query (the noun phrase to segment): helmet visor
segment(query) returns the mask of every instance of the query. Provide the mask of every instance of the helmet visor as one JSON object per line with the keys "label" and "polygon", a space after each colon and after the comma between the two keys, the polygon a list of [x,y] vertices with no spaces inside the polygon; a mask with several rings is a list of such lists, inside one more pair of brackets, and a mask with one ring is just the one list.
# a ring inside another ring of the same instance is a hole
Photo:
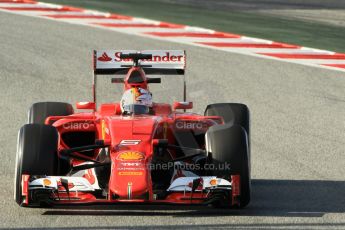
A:
{"label": "helmet visor", "polygon": [[136,104],[132,104],[130,105],[125,105],[124,108],[124,113],[127,114],[133,114],[137,115],[144,114],[148,114],[149,112],[149,106],[145,105]]}

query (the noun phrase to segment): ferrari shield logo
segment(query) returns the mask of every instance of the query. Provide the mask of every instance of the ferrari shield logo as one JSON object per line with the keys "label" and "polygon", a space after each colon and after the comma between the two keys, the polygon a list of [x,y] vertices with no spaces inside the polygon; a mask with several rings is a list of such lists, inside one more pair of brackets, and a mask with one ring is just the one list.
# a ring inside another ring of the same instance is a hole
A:
{"label": "ferrari shield logo", "polygon": [[136,151],[123,151],[125,152],[120,152],[118,156],[117,157],[118,160],[125,161],[139,161],[145,159],[145,155],[143,153]]}

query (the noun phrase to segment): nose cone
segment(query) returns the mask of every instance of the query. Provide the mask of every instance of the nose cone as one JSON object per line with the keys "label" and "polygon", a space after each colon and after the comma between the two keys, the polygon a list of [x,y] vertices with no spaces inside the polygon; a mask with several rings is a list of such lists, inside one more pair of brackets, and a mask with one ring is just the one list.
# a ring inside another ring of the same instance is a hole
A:
{"label": "nose cone", "polygon": [[135,199],[143,199],[148,197],[146,195],[149,189],[148,171],[146,167],[146,161],[145,156],[143,153],[136,151],[124,151],[116,154],[115,160],[112,169],[111,173],[111,177],[109,185],[110,192],[120,199],[126,199],[130,200]]}

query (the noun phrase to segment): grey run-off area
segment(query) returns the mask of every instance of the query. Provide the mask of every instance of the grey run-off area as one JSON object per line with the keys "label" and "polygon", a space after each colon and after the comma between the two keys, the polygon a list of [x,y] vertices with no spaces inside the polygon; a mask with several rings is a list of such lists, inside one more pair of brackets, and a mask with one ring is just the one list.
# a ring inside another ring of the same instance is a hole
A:
{"label": "grey run-off area", "polygon": [[227,11],[232,11],[255,12],[279,17],[303,20],[305,21],[316,22],[332,25],[341,26],[345,26],[345,1],[333,0],[273,0],[215,0],[162,0],[160,1],[171,2],[186,5],[196,5],[199,7],[207,9]]}

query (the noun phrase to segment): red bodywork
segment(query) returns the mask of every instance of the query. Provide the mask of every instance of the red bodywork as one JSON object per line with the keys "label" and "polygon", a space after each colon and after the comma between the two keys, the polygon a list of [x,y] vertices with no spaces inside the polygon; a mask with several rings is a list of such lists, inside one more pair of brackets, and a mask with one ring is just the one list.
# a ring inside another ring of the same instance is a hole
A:
{"label": "red bodywork", "polygon": [[[103,104],[91,112],[77,113],[67,116],[52,116],[47,118],[45,123],[55,126],[59,133],[59,151],[78,146],[73,146],[73,139],[69,136],[78,136],[79,140],[84,139],[90,146],[97,140],[103,140],[108,146],[111,162],[111,168],[106,199],[99,199],[93,193],[77,192],[64,193],[64,188],[59,184],[59,199],[56,199],[56,204],[87,203],[106,203],[129,202],[195,204],[203,203],[207,197],[207,193],[194,193],[192,200],[189,195],[182,192],[172,192],[163,199],[157,199],[154,193],[151,172],[148,166],[152,159],[154,151],[154,142],[158,139],[167,139],[170,144],[177,144],[176,133],[193,132],[205,133],[210,126],[223,123],[223,118],[216,116],[206,116],[180,111],[174,111],[170,104],[153,103],[152,114],[146,115],[122,115],[119,103]],[[139,67],[131,67],[124,79],[124,90],[134,87],[148,89],[147,79],[143,70]],[[128,79],[133,71],[139,71],[143,79],[143,83],[129,83]],[[75,154],[95,161],[100,149]],[[29,178],[26,174],[23,178],[23,190],[22,195],[26,197],[26,205],[29,199],[27,187]],[[84,176],[91,184],[96,183],[92,170],[88,170]],[[81,160],[71,159],[72,166],[76,166],[86,162]],[[170,152],[173,158],[179,157],[179,153],[174,150]],[[234,192],[232,202],[236,201],[234,197],[239,195],[238,187]],[[205,149],[204,143],[196,143],[200,149]],[[235,177],[236,185],[239,186],[239,177]],[[88,106],[79,106],[79,107],[87,110]],[[192,103],[187,105],[191,107]]]}

